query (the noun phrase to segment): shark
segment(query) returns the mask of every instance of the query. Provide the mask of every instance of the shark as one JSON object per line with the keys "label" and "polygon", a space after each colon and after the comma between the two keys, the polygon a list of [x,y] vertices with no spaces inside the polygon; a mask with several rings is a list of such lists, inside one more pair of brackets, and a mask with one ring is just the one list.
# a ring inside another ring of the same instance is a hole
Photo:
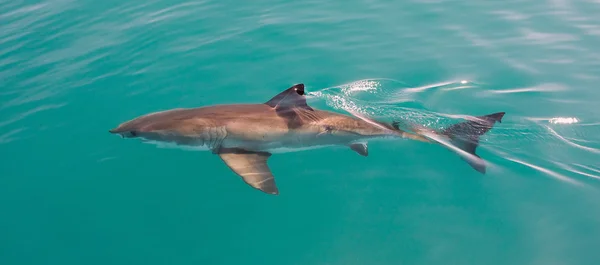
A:
{"label": "shark", "polygon": [[304,84],[300,83],[292,86],[279,93],[264,103],[230,104],[213,105],[193,108],[178,108],[146,114],[120,124],[109,132],[128,139],[138,138],[145,142],[170,147],[210,152],[219,156],[222,161],[249,186],[267,194],[278,195],[279,191],[274,175],[268,165],[269,158],[274,154],[284,152],[293,152],[331,146],[342,146],[366,157],[369,153],[368,142],[377,139],[408,139],[423,142],[440,144],[456,152],[474,169],[482,174],[486,174],[486,164],[476,152],[481,136],[491,130],[496,122],[502,122],[505,111],[482,116],[476,116],[443,129],[436,130],[414,124],[410,125],[410,129],[402,129],[399,121],[387,123],[359,115],[350,115],[317,109],[308,105]]}

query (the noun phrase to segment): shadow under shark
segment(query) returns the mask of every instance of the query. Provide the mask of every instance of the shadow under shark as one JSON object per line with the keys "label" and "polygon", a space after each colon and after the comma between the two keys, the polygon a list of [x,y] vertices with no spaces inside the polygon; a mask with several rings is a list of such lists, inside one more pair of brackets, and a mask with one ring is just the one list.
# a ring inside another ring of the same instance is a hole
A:
{"label": "shadow under shark", "polygon": [[413,125],[410,132],[399,128],[399,122],[389,124],[357,115],[351,116],[315,109],[306,104],[304,84],[297,84],[285,90],[263,104],[240,104],[218,105],[196,108],[176,109],[148,114],[123,123],[108,132],[127,138],[140,138],[148,142],[176,147],[210,151],[218,155],[231,170],[237,174],[249,185],[268,194],[279,194],[275,179],[267,164],[268,160],[272,153],[295,151],[331,146],[346,146],[362,156],[368,156],[367,141],[380,138],[409,139],[425,142],[442,144],[457,153],[478,172],[485,174],[486,166],[484,162],[475,152],[479,144],[479,137],[491,129],[496,122],[501,122],[504,112],[475,117],[471,120],[459,123],[440,131]]}

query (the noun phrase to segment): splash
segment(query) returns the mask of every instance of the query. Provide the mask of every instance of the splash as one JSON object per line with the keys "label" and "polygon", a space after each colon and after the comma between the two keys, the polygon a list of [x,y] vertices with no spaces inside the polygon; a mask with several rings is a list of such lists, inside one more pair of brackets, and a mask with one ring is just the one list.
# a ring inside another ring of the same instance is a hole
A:
{"label": "splash", "polygon": [[577,118],[573,117],[566,118],[562,117],[557,117],[549,120],[550,123],[559,124],[569,124],[578,123],[579,121]]}
{"label": "splash", "polygon": [[313,92],[308,93],[309,96],[323,100],[327,106],[337,110],[342,110],[350,113],[354,115],[359,114],[386,120],[397,119],[409,120],[425,126],[434,127],[445,125],[451,120],[455,119],[468,117],[468,115],[446,114],[429,110],[424,103],[431,95],[437,91],[450,91],[470,87],[474,87],[476,83],[465,80],[457,80],[440,82],[412,87],[401,81],[388,78],[375,78],[373,79],[363,79],[340,85],[321,89]]}

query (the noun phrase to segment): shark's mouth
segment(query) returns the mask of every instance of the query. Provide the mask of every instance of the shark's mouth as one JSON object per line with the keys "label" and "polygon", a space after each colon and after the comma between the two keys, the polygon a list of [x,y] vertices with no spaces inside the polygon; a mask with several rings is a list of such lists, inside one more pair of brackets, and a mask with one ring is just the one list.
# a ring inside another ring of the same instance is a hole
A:
{"label": "shark's mouth", "polygon": [[134,131],[125,131],[123,132],[113,133],[118,135],[122,138],[134,138],[138,137],[138,133]]}

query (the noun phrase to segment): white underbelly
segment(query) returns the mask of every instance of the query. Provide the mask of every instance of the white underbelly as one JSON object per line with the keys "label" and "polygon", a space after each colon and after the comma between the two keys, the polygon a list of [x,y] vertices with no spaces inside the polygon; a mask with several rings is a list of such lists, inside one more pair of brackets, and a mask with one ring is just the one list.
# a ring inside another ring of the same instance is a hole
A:
{"label": "white underbelly", "polygon": [[[154,145],[158,148],[171,149],[176,149],[188,151],[211,151],[206,145],[179,145],[174,143],[149,140],[144,140],[143,143]],[[272,153],[283,153],[296,152],[316,149],[323,148],[331,146],[332,145],[315,145],[317,146],[294,147],[286,147],[282,146],[276,147],[272,147],[258,148],[259,150],[266,151]],[[242,145],[236,147],[243,149],[256,149],[254,148],[246,148]]]}
{"label": "white underbelly", "polygon": [[[275,139],[271,139],[271,141],[248,141],[241,139],[235,139],[227,138],[219,143],[221,147],[228,148],[238,148],[250,151],[264,151],[272,153],[280,153],[297,152],[322,148],[338,145],[346,144],[345,139],[327,138],[318,139],[315,135],[307,135],[303,137],[299,137],[295,135],[283,138]],[[211,151],[211,146],[205,144],[205,141],[197,141],[196,144],[178,144],[175,142],[171,142],[151,140],[142,138],[142,142],[154,145],[159,148],[172,149],[178,149],[188,151]]]}
{"label": "white underbelly", "polygon": [[282,147],[270,148],[265,151],[267,151],[271,153],[281,153],[296,152],[310,150],[328,147],[332,145],[316,145],[316,146],[296,147]]}

